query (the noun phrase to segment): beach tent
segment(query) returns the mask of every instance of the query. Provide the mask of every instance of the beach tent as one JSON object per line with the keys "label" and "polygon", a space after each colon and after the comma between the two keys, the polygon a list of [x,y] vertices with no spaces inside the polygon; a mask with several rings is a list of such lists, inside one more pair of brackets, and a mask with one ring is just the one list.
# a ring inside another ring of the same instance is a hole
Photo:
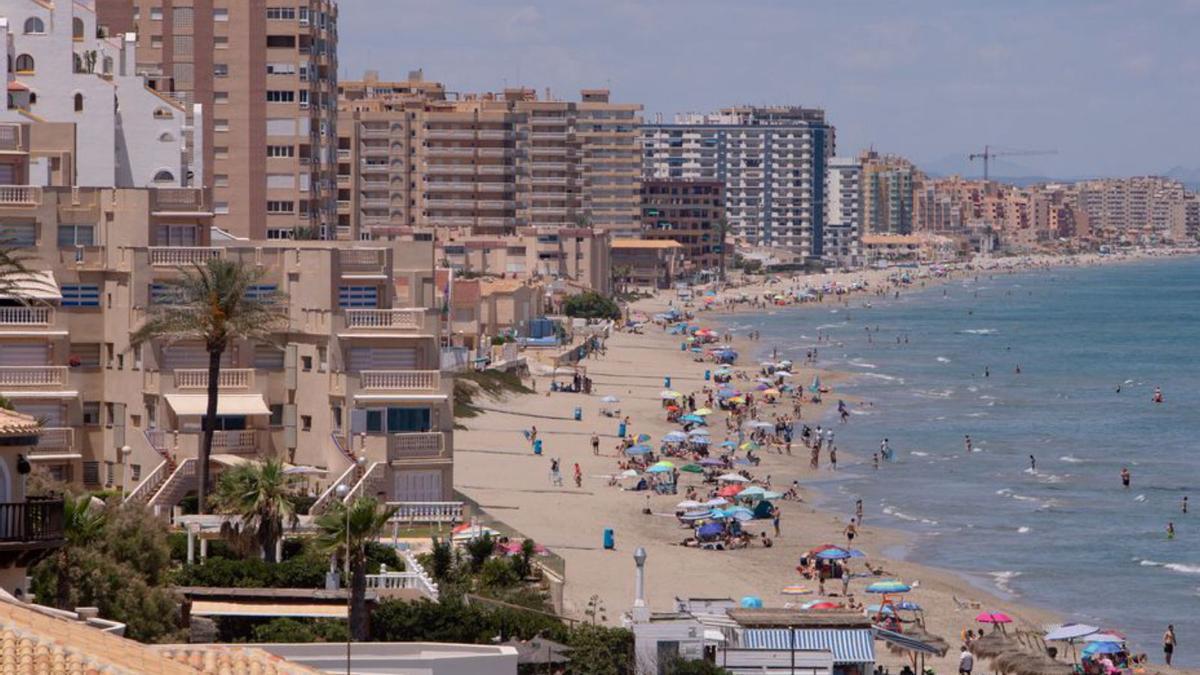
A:
{"label": "beach tent", "polygon": [[758,504],[754,507],[753,511],[755,519],[766,519],[771,517],[771,513],[773,509],[773,506],[770,501],[764,500],[758,502]]}

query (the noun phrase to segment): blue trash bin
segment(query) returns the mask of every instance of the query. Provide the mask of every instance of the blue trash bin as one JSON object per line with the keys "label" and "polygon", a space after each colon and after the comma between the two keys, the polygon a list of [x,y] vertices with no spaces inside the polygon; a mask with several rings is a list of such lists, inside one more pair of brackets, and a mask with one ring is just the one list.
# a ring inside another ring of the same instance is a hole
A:
{"label": "blue trash bin", "polygon": [[669,376],[665,376],[667,377],[664,377],[664,388],[669,389],[670,389],[671,385],[671,379]]}
{"label": "blue trash bin", "polygon": [[704,372],[704,380],[708,382],[711,378],[711,371],[707,369]]}
{"label": "blue trash bin", "polygon": [[582,411],[581,407],[574,407],[574,421],[581,421],[582,417]]}
{"label": "blue trash bin", "polygon": [[542,439],[539,438],[534,441],[533,447],[535,455],[541,455],[543,447],[542,446]]}
{"label": "blue trash bin", "polygon": [[603,545],[605,550],[615,550],[615,536],[613,528],[605,528],[603,534]]}
{"label": "blue trash bin", "polygon": [[623,439],[626,437],[627,428],[625,423],[623,421],[619,423],[618,432],[619,437]]}
{"label": "blue trash bin", "polygon": [[681,342],[681,346],[680,347],[681,351],[687,351],[687,346],[686,342]]}

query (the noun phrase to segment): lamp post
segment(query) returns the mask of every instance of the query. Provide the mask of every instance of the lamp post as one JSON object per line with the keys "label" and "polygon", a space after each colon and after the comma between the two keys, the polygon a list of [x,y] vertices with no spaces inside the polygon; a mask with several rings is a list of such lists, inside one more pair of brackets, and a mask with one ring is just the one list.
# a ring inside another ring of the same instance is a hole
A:
{"label": "lamp post", "polygon": [[638,547],[634,552],[633,557],[636,565],[635,586],[635,597],[631,617],[635,623],[640,623],[648,621],[650,613],[644,595],[645,582],[644,584],[645,564],[647,557],[646,550],[642,547]]}
{"label": "lamp post", "polygon": [[[352,602],[353,595],[350,560],[351,554],[350,515],[351,505],[345,501],[351,492],[351,486],[342,483],[335,488],[335,493],[343,502],[343,508],[345,516],[345,534],[346,538],[345,545],[345,584],[347,592],[346,604],[348,633],[346,645],[346,675],[351,675],[352,643],[353,639]],[[366,463],[366,457],[361,455],[356,458],[355,463],[360,470]]]}
{"label": "lamp post", "polygon": [[132,453],[132,449],[129,445],[125,445],[119,448],[119,453],[122,464],[122,502],[126,498],[128,490],[128,475],[129,457]]}

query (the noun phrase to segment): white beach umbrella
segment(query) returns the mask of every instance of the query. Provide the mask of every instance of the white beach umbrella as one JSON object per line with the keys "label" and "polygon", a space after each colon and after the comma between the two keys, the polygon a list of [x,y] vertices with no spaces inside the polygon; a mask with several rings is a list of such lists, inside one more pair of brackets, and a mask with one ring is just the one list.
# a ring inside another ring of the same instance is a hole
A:
{"label": "white beach umbrella", "polygon": [[616,396],[610,395],[606,395],[599,400],[603,403],[615,403],[620,402],[620,398]]}
{"label": "white beach umbrella", "polygon": [[718,481],[735,482],[746,483],[750,481],[743,476],[733,473],[728,473],[722,475],[718,477]]}

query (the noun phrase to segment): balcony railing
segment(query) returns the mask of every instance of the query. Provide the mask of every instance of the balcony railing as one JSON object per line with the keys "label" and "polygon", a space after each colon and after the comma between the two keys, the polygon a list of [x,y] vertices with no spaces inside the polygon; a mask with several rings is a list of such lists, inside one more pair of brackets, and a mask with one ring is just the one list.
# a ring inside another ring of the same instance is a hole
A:
{"label": "balcony railing", "polygon": [[454,522],[463,522],[464,502],[413,502],[389,502],[388,506],[397,509],[393,520],[408,522],[443,523]]}
{"label": "balcony railing", "polygon": [[[249,389],[254,387],[255,381],[255,369],[221,369],[218,380],[218,388],[223,389]],[[174,374],[176,389],[207,389],[209,378],[208,369],[175,369]]]}
{"label": "balcony railing", "polygon": [[60,387],[65,385],[67,381],[67,366],[6,366],[0,368],[0,385],[16,387]]}
{"label": "balcony railing", "polygon": [[[232,453],[244,453],[255,452],[259,445],[259,435],[258,430],[252,429],[247,430],[215,431],[213,435],[212,452],[217,453],[223,452]],[[198,434],[198,442],[202,442],[202,434]]]}
{"label": "balcony railing", "polygon": [[415,432],[411,433],[405,433],[387,434],[387,454],[389,462],[399,460],[437,457],[441,455],[444,447],[444,435],[440,432]]}
{"label": "balcony railing", "polygon": [[73,450],[75,446],[74,429],[58,427],[44,427],[39,430],[39,437],[38,444],[33,450],[31,457],[35,458],[39,453],[50,452],[59,452]]}
{"label": "balcony railing", "polygon": [[341,268],[345,271],[364,271],[377,272],[382,271],[386,260],[386,250],[376,248],[351,248],[349,249],[339,249],[338,255]]}
{"label": "balcony railing", "polygon": [[41,202],[41,188],[37,186],[0,185],[0,205],[9,206],[38,206]]}
{"label": "balcony railing", "polygon": [[209,260],[222,257],[225,249],[216,247],[148,247],[149,263],[153,266],[162,266],[173,267],[204,263]]}
{"label": "balcony railing", "polygon": [[204,208],[204,194],[202,190],[191,188],[158,188],[153,191],[155,211],[179,211],[192,212]]}
{"label": "balcony railing", "polygon": [[421,309],[345,309],[346,328],[355,329],[382,329],[405,330],[420,330],[423,325],[423,318],[425,311]]}
{"label": "balcony railing", "polygon": [[63,501],[29,501],[13,503],[0,503],[0,543],[51,542],[63,539],[64,505]]}
{"label": "balcony railing", "polygon": [[360,372],[360,387],[365,390],[436,390],[440,388],[440,372],[435,370],[367,370]]}
{"label": "balcony railing", "polygon": [[54,313],[52,308],[46,307],[6,306],[0,308],[0,326],[49,326],[52,322]]}

